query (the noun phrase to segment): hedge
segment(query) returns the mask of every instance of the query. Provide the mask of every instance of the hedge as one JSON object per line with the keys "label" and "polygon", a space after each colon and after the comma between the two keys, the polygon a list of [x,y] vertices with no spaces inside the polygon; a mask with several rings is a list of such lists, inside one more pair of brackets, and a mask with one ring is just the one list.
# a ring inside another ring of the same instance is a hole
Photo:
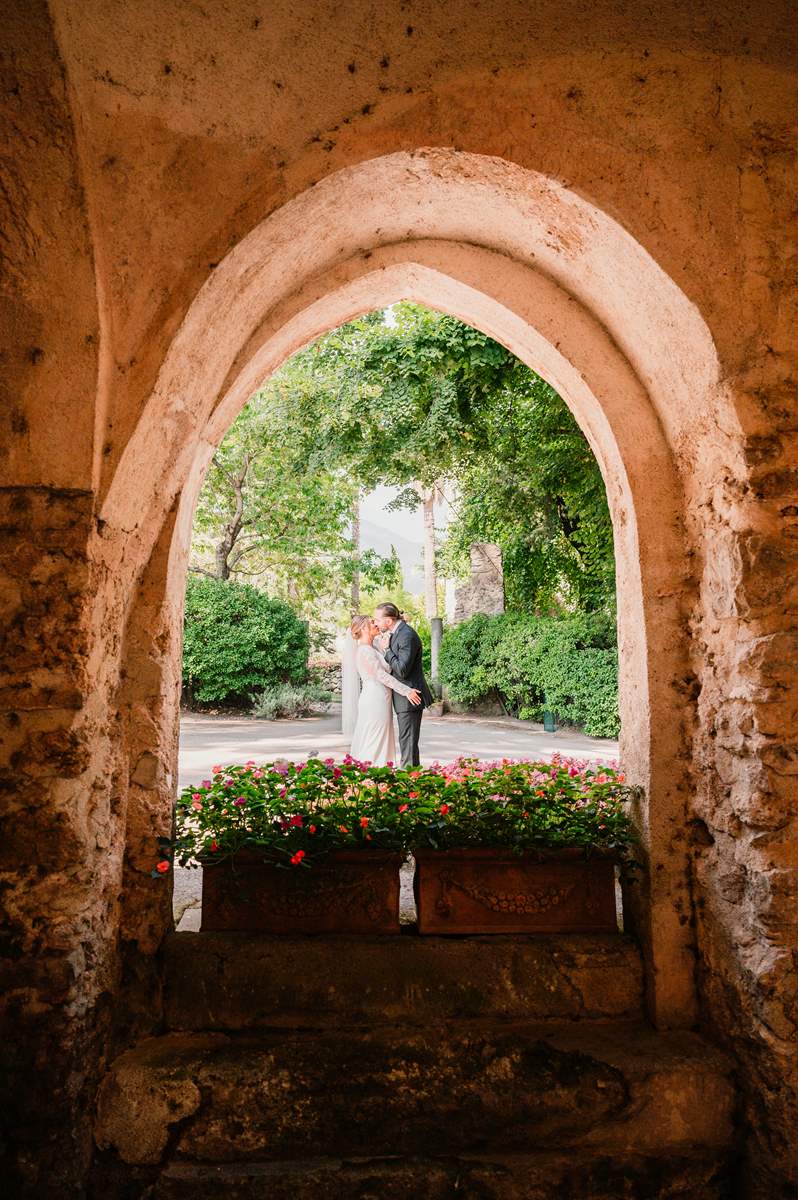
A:
{"label": "hedge", "polygon": [[222,704],[250,704],[251,695],[283,683],[304,683],[308,674],[309,635],[307,626],[284,601],[271,598],[253,586],[232,581],[189,576],[186,595],[183,664],[184,687],[191,701]]}
{"label": "hedge", "polygon": [[618,658],[614,621],[603,614],[559,617],[541,617],[509,614],[497,616],[478,615],[446,632],[441,651],[441,679],[450,699],[467,706],[498,697],[509,712],[523,719],[541,720],[545,707],[555,712],[560,720],[580,726],[591,736],[616,737],[620,728],[618,709]]}

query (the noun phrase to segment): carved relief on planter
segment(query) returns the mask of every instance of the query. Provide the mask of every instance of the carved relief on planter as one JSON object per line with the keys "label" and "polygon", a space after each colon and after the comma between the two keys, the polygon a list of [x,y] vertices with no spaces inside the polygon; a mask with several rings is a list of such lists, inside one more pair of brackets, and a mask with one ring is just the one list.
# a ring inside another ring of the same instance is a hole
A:
{"label": "carved relief on planter", "polygon": [[376,851],[340,851],[332,854],[313,867],[280,867],[264,862],[261,856],[241,853],[217,865],[203,864],[202,931],[243,931],[273,933],[399,933],[399,877],[400,857],[397,853]]}
{"label": "carved relief on planter", "polygon": [[508,850],[479,848],[444,851],[421,850],[416,852],[415,886],[420,934],[459,934],[617,931],[614,862],[606,857],[575,857],[573,852],[550,853],[544,857],[528,854],[519,856]]}

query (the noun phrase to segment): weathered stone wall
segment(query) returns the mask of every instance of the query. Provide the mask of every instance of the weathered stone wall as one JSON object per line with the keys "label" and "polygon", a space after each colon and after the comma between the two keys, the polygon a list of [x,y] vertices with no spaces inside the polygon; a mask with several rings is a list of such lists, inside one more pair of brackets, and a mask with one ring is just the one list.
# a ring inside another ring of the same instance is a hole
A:
{"label": "weathered stone wall", "polygon": [[497,615],[504,611],[504,584],[501,549],[498,545],[487,543],[473,543],[470,548],[471,572],[469,580],[454,589],[451,623],[458,624],[477,614]]}
{"label": "weathered stone wall", "polygon": [[403,294],[436,302],[493,332],[547,374],[574,406],[603,464],[621,548],[626,750],[654,805],[640,819],[652,847],[646,987],[662,1020],[690,1020],[688,962],[696,962],[703,1023],[735,1049],[744,1086],[752,1197],[796,1190],[796,844],[795,557],[796,495],[795,297],[796,27],[787,1],[719,6],[671,2],[651,12],[609,0],[393,5],[354,0],[350,4],[197,6],[153,0],[11,3],[5,7],[2,69],[2,475],[3,783],[7,820],[1,849],[7,1015],[15,1074],[7,1110],[20,1194],[74,1195],[90,1151],[86,1115],[106,1053],[159,1021],[157,947],[169,919],[163,884],[147,877],[148,839],[168,828],[175,746],[182,559],[193,496],[212,446],[261,372],[334,320]]}

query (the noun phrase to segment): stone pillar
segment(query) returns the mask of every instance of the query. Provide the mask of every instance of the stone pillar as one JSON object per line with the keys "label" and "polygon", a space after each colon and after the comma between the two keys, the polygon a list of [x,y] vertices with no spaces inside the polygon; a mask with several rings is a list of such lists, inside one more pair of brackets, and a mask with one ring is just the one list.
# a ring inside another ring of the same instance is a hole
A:
{"label": "stone pillar", "polygon": [[477,614],[496,615],[504,612],[505,605],[501,549],[497,544],[476,542],[471,545],[471,576],[469,580],[455,589],[452,623],[458,624]]}

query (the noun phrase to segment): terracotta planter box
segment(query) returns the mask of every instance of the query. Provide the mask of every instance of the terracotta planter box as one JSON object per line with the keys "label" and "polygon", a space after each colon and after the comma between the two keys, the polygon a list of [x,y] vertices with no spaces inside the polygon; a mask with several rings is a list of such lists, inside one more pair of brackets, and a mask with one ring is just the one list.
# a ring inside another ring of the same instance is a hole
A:
{"label": "terracotta planter box", "polygon": [[416,850],[415,894],[418,913],[418,927],[421,934],[495,934],[553,932],[617,932],[614,862],[611,858],[595,856],[586,861],[581,852],[569,850],[519,856],[493,847],[443,851]]}
{"label": "terracotta planter box", "polygon": [[308,868],[281,869],[264,863],[261,857],[243,852],[217,865],[203,864],[202,931],[244,931],[276,934],[351,933],[399,934],[399,872],[401,856],[393,852],[369,851],[339,851],[330,854],[318,864]]}

